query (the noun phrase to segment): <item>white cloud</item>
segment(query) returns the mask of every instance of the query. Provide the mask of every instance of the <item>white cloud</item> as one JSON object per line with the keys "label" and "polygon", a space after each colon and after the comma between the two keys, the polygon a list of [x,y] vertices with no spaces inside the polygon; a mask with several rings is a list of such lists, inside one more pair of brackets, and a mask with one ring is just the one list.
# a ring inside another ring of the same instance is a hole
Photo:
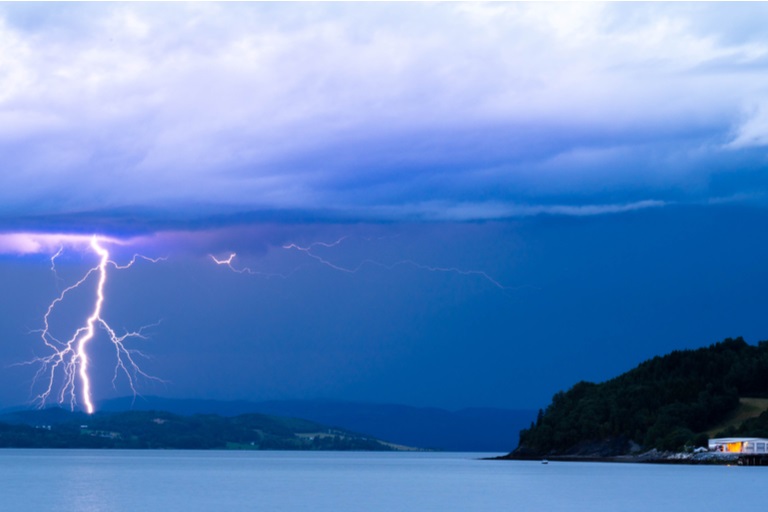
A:
{"label": "white cloud", "polygon": [[732,140],[724,146],[729,149],[740,149],[754,147],[759,147],[768,145],[768,101],[763,101],[753,106],[750,112],[746,115],[744,120],[738,127]]}
{"label": "white cloud", "polygon": [[526,217],[541,215],[586,216],[625,212],[667,206],[668,202],[657,200],[645,200],[634,202],[625,203],[572,205],[558,204],[521,204],[492,202],[480,203],[463,203],[453,204],[442,202],[431,202],[376,208],[373,213],[384,217],[395,219],[406,218],[422,220],[455,221],[480,220],[489,220],[505,218]]}
{"label": "white cloud", "polygon": [[[4,211],[51,213],[141,204],[154,206],[206,202],[257,208],[362,208],[413,201],[401,195],[410,185],[389,180],[430,180],[424,201],[445,201],[456,191],[444,189],[442,157],[468,132],[481,140],[450,168],[467,185],[463,203],[477,203],[471,183],[478,167],[501,166],[535,169],[558,161],[558,155],[611,153],[616,148],[650,148],[673,137],[702,143],[724,137],[739,106],[764,93],[768,75],[754,66],[768,55],[768,38],[761,32],[733,39],[741,21],[729,23],[728,10],[763,9],[744,5],[730,8],[615,4],[313,4],[309,6],[252,4],[120,4],[78,5],[57,17],[40,7],[36,23],[20,23],[13,6],[4,6],[0,18],[0,157],[13,172],[0,175],[0,202]],[[741,126],[729,149],[765,144],[768,115],[762,107]],[[540,189],[525,186],[531,171],[501,176],[494,189],[499,204],[514,204],[513,191]],[[605,185],[625,189],[643,181],[648,168],[631,162],[615,171],[637,176]],[[577,195],[581,189],[566,163],[552,174],[554,191],[560,176]],[[582,167],[590,194],[606,169]],[[545,134],[529,145],[525,133]],[[724,62],[731,67],[703,70],[706,66]]]}

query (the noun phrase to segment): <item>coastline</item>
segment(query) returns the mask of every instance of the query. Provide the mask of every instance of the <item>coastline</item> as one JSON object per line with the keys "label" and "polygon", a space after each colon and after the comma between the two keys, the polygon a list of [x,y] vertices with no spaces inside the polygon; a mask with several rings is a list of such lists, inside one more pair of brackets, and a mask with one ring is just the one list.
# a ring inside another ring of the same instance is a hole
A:
{"label": "coastline", "polygon": [[592,455],[551,455],[545,456],[518,455],[513,452],[506,455],[484,459],[485,460],[547,461],[556,462],[586,462],[619,463],[666,464],[693,465],[721,465],[768,466],[768,457],[735,453],[705,452],[694,453],[676,452],[666,452],[655,450],[637,454],[608,456]]}

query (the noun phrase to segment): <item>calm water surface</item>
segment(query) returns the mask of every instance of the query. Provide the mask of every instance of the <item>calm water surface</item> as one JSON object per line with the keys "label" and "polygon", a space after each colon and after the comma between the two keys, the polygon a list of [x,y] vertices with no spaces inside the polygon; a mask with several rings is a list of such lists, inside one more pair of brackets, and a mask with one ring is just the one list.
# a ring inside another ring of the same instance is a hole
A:
{"label": "calm water surface", "polygon": [[548,511],[759,511],[767,510],[764,483],[768,481],[768,467],[678,466],[624,464],[508,462],[476,460],[485,454],[445,453],[368,453],[58,450],[0,450],[0,511],[75,511],[79,512],[116,511],[146,512],[201,511],[329,512],[364,511]]}

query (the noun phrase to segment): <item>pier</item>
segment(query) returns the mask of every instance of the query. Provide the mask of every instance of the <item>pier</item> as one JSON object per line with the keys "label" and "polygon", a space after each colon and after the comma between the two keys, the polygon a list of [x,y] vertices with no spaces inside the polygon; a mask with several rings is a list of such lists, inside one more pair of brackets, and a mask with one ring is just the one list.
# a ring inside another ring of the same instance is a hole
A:
{"label": "pier", "polygon": [[749,466],[768,466],[768,454],[744,454],[739,457],[737,463],[738,465]]}

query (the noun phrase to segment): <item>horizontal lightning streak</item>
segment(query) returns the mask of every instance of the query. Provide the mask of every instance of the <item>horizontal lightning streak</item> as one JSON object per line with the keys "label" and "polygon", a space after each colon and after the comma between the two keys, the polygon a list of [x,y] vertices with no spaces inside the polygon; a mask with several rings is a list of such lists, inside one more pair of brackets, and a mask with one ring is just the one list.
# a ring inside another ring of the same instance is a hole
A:
{"label": "horizontal lightning streak", "polygon": [[388,264],[371,259],[364,259],[356,267],[345,267],[337,264],[312,252],[315,247],[334,248],[350,237],[344,236],[333,242],[315,242],[307,246],[303,246],[293,243],[282,245],[283,249],[290,250],[296,250],[304,253],[309,257],[328,267],[338,271],[349,273],[357,273],[366,265],[375,265],[390,270],[405,265],[432,272],[451,273],[469,276],[478,276],[501,290],[509,290],[510,288],[503,285],[484,271],[476,270],[467,270],[456,267],[441,267],[426,265],[407,259]]}
{"label": "horizontal lightning streak", "polygon": [[[295,243],[286,244],[281,247],[286,250],[295,250],[303,253],[310,258],[336,271],[353,274],[359,272],[364,266],[369,265],[377,266],[388,270],[392,270],[400,266],[409,266],[431,272],[450,273],[467,276],[477,276],[504,292],[513,288],[505,286],[482,270],[463,269],[456,267],[442,267],[427,265],[408,259],[402,260],[389,264],[366,258],[354,267],[346,267],[333,262],[313,252],[316,247],[335,248],[350,237],[345,235],[332,242],[315,242],[307,246],[302,246]],[[232,264],[237,254],[233,252],[226,258],[217,258],[212,255],[208,255],[216,264],[226,266],[231,270],[236,273],[286,278],[298,270],[298,267],[287,274],[278,274],[257,272],[248,267],[237,268]]]}

